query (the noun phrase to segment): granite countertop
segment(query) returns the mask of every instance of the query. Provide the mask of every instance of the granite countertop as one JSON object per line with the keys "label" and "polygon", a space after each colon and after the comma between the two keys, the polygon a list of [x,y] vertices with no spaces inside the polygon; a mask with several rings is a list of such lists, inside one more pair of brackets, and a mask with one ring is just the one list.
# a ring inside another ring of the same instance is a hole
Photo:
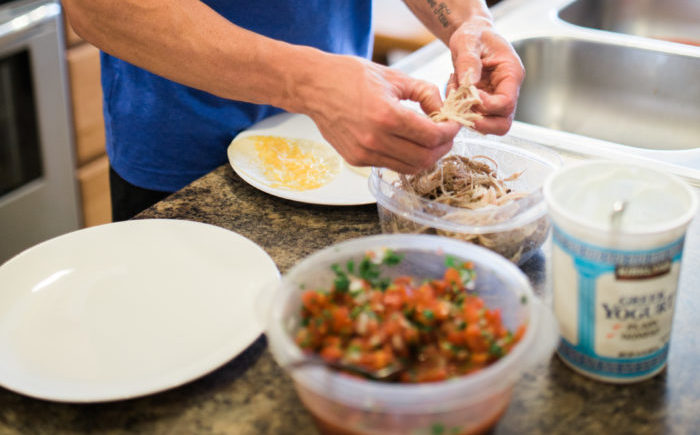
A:
{"label": "granite countertop", "polygon": [[[317,434],[310,416],[297,398],[290,380],[271,358],[264,337],[260,338],[239,356],[211,373],[175,389],[141,398],[101,404],[62,404],[28,398],[0,388],[0,434],[127,433],[186,434]],[[700,399],[700,376],[695,375],[700,362],[700,346],[695,332],[700,325],[700,302],[694,294],[700,286],[700,220],[696,219],[690,228],[685,247],[684,268],[681,274],[668,366],[662,373],[647,381],[625,386],[600,383],[579,375],[564,366],[557,357],[525,373],[517,385],[512,402],[493,433],[593,434],[610,433],[697,433],[700,423],[697,404]],[[226,164],[140,214],[137,218],[184,219],[212,224],[238,232],[256,242],[268,252],[283,273],[304,256],[335,242],[380,232],[376,206],[328,207],[296,203],[268,195],[246,184]],[[550,295],[547,268],[548,249],[546,244],[544,250],[522,267],[538,292],[546,298]]]}

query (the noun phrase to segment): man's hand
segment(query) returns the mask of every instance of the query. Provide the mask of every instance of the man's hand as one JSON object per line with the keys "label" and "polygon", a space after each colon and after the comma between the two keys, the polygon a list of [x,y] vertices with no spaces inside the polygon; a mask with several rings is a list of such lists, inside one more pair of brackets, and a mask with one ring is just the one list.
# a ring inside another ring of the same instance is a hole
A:
{"label": "man's hand", "polygon": [[483,133],[503,135],[510,129],[515,112],[520,87],[525,75],[523,65],[510,43],[494,31],[490,22],[479,17],[464,23],[453,32],[449,40],[449,44],[455,71],[448,84],[448,91],[467,81],[474,83],[479,90],[482,103],[476,110],[485,116],[475,123],[475,129]]}
{"label": "man's hand", "polygon": [[453,139],[460,129],[460,125],[454,122],[435,123],[426,116],[401,104],[401,100],[411,100],[419,103],[426,114],[439,110],[442,104],[439,89],[433,84],[412,78],[396,70],[354,57],[333,55],[324,55],[322,66],[309,85],[299,90],[299,99],[305,106],[297,110],[309,115],[313,119],[323,135],[350,164],[358,166],[377,166],[386,167],[402,173],[414,173],[429,167],[451,149]]}

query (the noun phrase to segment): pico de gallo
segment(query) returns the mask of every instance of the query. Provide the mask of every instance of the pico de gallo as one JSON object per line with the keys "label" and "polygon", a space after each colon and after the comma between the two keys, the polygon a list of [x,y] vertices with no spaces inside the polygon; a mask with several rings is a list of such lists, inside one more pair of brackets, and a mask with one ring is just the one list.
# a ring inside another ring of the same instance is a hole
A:
{"label": "pico de gallo", "polygon": [[301,325],[296,334],[296,342],[304,351],[316,353],[328,361],[340,361],[345,365],[371,371],[393,366],[400,368],[398,375],[393,381],[409,383],[438,381],[475,372],[487,366],[507,354],[523,335],[526,327],[522,325],[513,332],[503,326],[500,309],[490,309],[473,289],[476,276],[472,262],[459,261],[450,255],[445,258],[446,270],[440,279],[422,279],[418,277],[400,276],[393,279],[382,276],[382,268],[394,266],[402,261],[402,256],[390,250],[367,252],[359,263],[351,260],[344,265],[332,265],[335,278],[329,290],[307,289],[302,293]]}

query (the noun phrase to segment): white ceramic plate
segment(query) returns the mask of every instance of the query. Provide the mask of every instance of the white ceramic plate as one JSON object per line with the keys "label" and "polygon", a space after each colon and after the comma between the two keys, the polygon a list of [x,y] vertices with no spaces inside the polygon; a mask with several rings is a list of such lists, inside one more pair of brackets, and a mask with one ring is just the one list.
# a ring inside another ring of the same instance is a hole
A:
{"label": "white ceramic plate", "polygon": [[[268,118],[252,126],[235,137],[228,148],[228,159],[234,171],[245,181],[255,187],[269,194],[290,200],[307,203],[325,205],[358,205],[375,203],[375,199],[370,192],[368,186],[368,179],[369,171],[364,168],[360,170],[351,168],[324,139],[313,121],[306,115],[282,113]],[[339,173],[328,183],[316,189],[304,190],[294,190],[272,187],[251,174],[255,168],[251,168],[249,156],[243,154],[237,146],[239,139],[257,135],[281,136],[286,138],[305,139],[316,141],[323,144],[343,162]]]}
{"label": "white ceramic plate", "polygon": [[243,236],[216,226],[186,221],[152,219],[115,223],[80,230],[46,241],[23,252],[0,266],[0,385],[16,392],[42,399],[71,402],[96,402],[130,398],[160,391],[186,383],[219,367],[247,348],[264,331],[256,313],[256,299],[263,287],[279,280],[278,268],[262,248]]}

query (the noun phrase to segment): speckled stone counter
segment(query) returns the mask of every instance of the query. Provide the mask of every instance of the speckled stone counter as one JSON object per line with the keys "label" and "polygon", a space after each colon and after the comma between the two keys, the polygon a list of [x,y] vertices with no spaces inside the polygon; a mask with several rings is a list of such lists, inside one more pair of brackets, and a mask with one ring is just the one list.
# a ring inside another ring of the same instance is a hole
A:
{"label": "speckled stone counter", "polygon": [[[141,398],[117,402],[85,405],[53,403],[25,397],[0,388],[0,434],[132,433],[173,434],[318,434],[310,417],[296,396],[291,381],[274,362],[262,336],[241,355],[213,372],[176,389]],[[700,270],[700,221],[696,219],[688,233],[677,302],[668,368],[653,379],[627,386],[603,384],[575,374],[554,356],[550,361],[527,372],[517,386],[510,407],[493,432],[497,434],[621,434],[700,433],[700,427],[700,345],[697,332],[700,327]],[[239,179],[227,164],[143,212],[137,218],[162,218],[191,220],[212,224],[238,232],[256,242],[268,252],[283,273],[304,256],[335,242],[380,232],[375,206],[329,207],[299,204],[262,193]],[[523,267],[538,292],[546,298],[549,294],[547,246]]]}

